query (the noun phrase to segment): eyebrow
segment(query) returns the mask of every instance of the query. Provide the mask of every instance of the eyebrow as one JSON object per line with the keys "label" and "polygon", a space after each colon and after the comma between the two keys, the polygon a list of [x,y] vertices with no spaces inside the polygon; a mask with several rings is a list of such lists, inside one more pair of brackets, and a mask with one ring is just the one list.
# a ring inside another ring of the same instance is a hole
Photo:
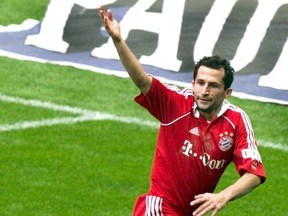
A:
{"label": "eyebrow", "polygon": [[[216,84],[221,85],[221,83],[220,82],[212,81],[208,81],[209,84]],[[197,77],[196,82],[199,81],[207,82],[203,79],[199,78],[198,78]]]}

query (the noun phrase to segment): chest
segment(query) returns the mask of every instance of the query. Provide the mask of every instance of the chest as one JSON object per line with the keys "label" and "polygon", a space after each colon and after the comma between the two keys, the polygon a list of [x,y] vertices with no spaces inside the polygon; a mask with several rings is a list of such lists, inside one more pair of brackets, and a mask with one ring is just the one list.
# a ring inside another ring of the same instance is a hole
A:
{"label": "chest", "polygon": [[210,123],[206,122],[205,120],[196,118],[193,116],[188,116],[180,120],[169,126],[166,130],[166,134],[168,133],[171,135],[169,139],[173,139],[174,143],[175,151],[178,151],[178,156],[185,160],[194,160],[199,161],[205,165],[212,169],[219,169],[223,168],[224,164],[228,164],[225,162],[231,161],[233,153],[235,136],[235,130],[231,124],[223,119],[219,119]]}

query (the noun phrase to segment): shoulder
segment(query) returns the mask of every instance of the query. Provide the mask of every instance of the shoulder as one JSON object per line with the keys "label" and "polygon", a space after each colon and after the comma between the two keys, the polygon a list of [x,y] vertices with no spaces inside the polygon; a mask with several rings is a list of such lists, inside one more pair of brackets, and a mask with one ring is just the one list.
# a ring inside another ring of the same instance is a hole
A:
{"label": "shoulder", "polygon": [[235,105],[230,103],[228,107],[227,108],[228,113],[231,115],[239,116],[247,118],[246,117],[248,118],[248,116],[246,112],[241,108]]}
{"label": "shoulder", "polygon": [[193,89],[188,87],[182,88],[177,87],[179,86],[171,85],[166,85],[167,88],[172,91],[176,93],[177,94],[184,96],[186,98],[190,97],[194,95],[193,90]]}
{"label": "shoulder", "polygon": [[245,111],[236,105],[233,104],[227,101],[226,100],[223,104],[221,112],[222,112],[222,117],[228,121],[235,127],[239,122],[243,122],[246,124],[250,124],[250,120],[249,117]]}
{"label": "shoulder", "polygon": [[240,115],[245,114],[246,116],[246,112],[244,110],[237,106],[231,103],[227,100],[225,99],[223,102],[221,109],[218,115],[218,116],[225,115]]}
{"label": "shoulder", "polygon": [[165,92],[170,95],[182,96],[186,99],[187,99],[194,96],[193,90],[191,84],[191,87],[183,87],[168,83],[162,81],[154,77],[151,78],[153,78],[152,83],[152,85],[150,89],[150,92],[147,93],[150,93]]}

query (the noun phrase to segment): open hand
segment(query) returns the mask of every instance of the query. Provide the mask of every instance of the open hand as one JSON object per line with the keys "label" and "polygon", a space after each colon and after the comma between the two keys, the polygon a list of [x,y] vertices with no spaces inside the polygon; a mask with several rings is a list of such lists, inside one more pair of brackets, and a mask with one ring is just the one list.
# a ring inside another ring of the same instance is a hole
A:
{"label": "open hand", "polygon": [[211,216],[216,216],[217,213],[227,205],[228,201],[228,199],[227,199],[221,194],[203,193],[205,194],[202,194],[195,196],[195,200],[193,200],[190,204],[191,206],[200,205],[193,213],[193,216],[202,216],[206,214],[208,212],[212,210],[212,212]]}
{"label": "open hand", "polygon": [[104,26],[107,32],[111,37],[113,40],[114,41],[118,41],[121,39],[120,30],[120,26],[119,24],[114,18],[111,10],[108,9],[107,12],[104,7],[105,6],[100,6],[98,9]]}

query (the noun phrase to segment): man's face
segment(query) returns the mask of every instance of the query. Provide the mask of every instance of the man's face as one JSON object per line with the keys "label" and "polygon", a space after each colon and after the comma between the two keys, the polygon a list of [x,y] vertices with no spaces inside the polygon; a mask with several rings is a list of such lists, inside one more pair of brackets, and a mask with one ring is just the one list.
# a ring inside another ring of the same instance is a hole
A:
{"label": "man's face", "polygon": [[195,101],[197,105],[199,110],[205,117],[209,116],[213,118],[220,110],[224,99],[230,96],[233,90],[231,89],[224,90],[224,85],[223,78],[225,73],[223,68],[219,69],[214,69],[203,66],[200,66],[198,70],[197,76],[193,82],[194,93]]}

